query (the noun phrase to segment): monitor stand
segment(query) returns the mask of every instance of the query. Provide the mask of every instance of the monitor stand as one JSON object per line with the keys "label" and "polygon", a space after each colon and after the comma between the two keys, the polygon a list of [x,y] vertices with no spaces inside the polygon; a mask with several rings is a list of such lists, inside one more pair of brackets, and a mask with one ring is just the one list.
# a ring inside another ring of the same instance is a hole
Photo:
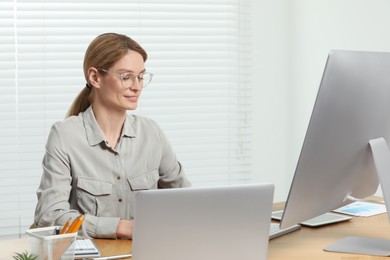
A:
{"label": "monitor stand", "polygon": [[[381,256],[390,256],[390,240],[378,238],[362,237],[347,237],[323,249],[327,251],[343,253],[359,254]],[[390,209],[390,152],[384,138],[377,138],[369,141],[374,161],[381,186],[383,195],[387,210]],[[390,215],[388,211],[388,217],[390,222]]]}

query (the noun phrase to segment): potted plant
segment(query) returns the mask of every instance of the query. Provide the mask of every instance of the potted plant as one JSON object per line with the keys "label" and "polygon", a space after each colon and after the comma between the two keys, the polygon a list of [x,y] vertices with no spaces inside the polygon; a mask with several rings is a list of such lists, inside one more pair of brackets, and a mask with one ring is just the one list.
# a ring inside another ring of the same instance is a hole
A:
{"label": "potted plant", "polygon": [[14,253],[17,254],[13,256],[13,259],[16,260],[37,260],[38,256],[33,254],[30,254],[26,251],[25,251],[21,253]]}

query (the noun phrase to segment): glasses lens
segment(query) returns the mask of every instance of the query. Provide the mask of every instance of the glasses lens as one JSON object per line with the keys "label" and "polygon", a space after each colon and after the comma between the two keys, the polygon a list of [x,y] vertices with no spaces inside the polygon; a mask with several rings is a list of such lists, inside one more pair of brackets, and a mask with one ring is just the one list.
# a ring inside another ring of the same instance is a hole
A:
{"label": "glasses lens", "polygon": [[125,74],[121,74],[120,77],[123,88],[131,88],[133,85],[135,80],[135,76],[131,75],[133,74],[126,73]]}
{"label": "glasses lens", "polygon": [[147,85],[151,82],[152,78],[152,74],[150,73],[144,73],[142,77],[144,79],[140,81],[140,83],[143,87],[143,88],[147,87]]}
{"label": "glasses lens", "polygon": [[137,79],[140,87],[145,88],[150,82],[152,78],[152,74],[148,73],[145,73],[141,75],[137,77],[137,76],[130,74],[122,74],[121,76],[122,86],[125,88],[131,88],[134,84]]}

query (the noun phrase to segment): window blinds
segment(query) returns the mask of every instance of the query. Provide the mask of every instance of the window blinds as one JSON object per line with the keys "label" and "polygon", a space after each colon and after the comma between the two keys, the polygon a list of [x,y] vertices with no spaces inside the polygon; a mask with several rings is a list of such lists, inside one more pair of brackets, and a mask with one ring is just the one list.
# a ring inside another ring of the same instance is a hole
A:
{"label": "window blinds", "polygon": [[128,35],[136,40],[145,48],[149,55],[146,68],[155,75],[151,84],[143,92],[138,110],[128,112],[145,115],[158,122],[168,137],[194,186],[222,185],[248,182],[251,178],[251,164],[250,58],[250,10],[249,1],[219,0],[195,0],[147,1],[113,0],[109,1],[91,0],[64,1],[4,0],[0,3],[0,93],[0,140],[2,144],[0,163],[1,180],[0,185],[0,236],[22,235],[33,221],[36,198],[35,192],[39,184],[42,171],[41,165],[46,139],[51,126],[56,121],[62,120],[72,101],[85,84],[82,70],[83,54],[94,37],[105,32],[116,32]]}

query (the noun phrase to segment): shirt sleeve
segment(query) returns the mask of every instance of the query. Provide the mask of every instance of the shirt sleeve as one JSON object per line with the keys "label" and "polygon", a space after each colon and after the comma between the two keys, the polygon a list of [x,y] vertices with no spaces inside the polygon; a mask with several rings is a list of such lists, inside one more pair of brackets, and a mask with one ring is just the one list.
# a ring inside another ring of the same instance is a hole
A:
{"label": "shirt sleeve", "polygon": [[185,174],[182,166],[178,160],[174,152],[172,147],[167,138],[159,126],[155,123],[154,123],[159,133],[160,138],[162,145],[162,156],[159,171],[160,179],[159,177],[158,188],[174,188],[189,187],[192,185],[188,179]]}
{"label": "shirt sleeve", "polygon": [[[63,225],[71,218],[73,219],[81,213],[76,210],[70,208],[70,200],[73,180],[71,174],[71,166],[69,158],[67,154],[65,143],[61,136],[61,128],[60,123],[55,123],[51,129],[46,146],[46,151],[42,162],[43,172],[40,185],[37,191],[38,202],[36,208],[34,220],[38,226]],[[99,238],[116,238],[116,232],[120,217],[99,217],[87,215],[83,224],[83,230],[86,230],[89,236]]]}

